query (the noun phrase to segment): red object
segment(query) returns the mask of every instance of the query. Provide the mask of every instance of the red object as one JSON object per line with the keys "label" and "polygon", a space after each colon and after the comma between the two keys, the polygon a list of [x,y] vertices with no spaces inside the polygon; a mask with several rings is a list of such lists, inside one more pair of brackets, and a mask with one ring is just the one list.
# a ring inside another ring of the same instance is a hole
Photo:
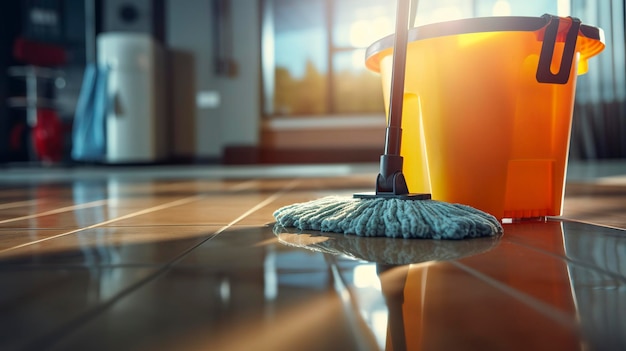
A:
{"label": "red object", "polygon": [[55,45],[37,42],[22,38],[17,38],[14,43],[13,52],[14,58],[25,63],[40,66],[47,66],[45,67],[57,66],[65,64],[67,58],[64,48]]}
{"label": "red object", "polygon": [[40,160],[46,162],[56,162],[60,161],[62,157],[63,141],[63,128],[62,123],[54,110],[48,109],[39,109],[37,112],[37,123],[32,131],[32,135],[34,142],[35,150]]}
{"label": "red object", "polygon": [[19,150],[22,144],[22,139],[26,128],[26,124],[24,123],[18,123],[11,129],[9,141],[9,145],[11,150],[14,151]]}

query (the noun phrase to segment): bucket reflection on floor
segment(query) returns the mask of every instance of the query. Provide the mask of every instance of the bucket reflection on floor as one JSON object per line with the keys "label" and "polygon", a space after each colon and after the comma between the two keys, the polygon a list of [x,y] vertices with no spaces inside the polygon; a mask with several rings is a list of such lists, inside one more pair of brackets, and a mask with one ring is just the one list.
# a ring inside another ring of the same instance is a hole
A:
{"label": "bucket reflection on floor", "polygon": [[398,239],[383,237],[364,237],[311,231],[296,233],[277,225],[274,232],[280,243],[327,254],[330,265],[342,270],[342,260],[361,261],[353,269],[352,282],[348,282],[352,293],[358,297],[358,313],[382,350],[404,350],[423,343],[423,316],[428,267],[435,262],[459,259],[489,251],[498,245],[501,236],[463,240]]}

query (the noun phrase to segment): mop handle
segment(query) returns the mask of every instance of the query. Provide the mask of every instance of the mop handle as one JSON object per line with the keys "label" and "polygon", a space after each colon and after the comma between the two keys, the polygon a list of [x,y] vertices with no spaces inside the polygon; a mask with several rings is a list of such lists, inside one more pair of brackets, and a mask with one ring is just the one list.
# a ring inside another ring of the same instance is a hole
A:
{"label": "mop handle", "polygon": [[[364,198],[391,197],[409,200],[426,200],[431,199],[431,195],[426,193],[420,194],[410,193],[403,172],[403,158],[400,154],[402,129],[401,124],[404,90],[406,56],[408,41],[409,10],[412,0],[398,0],[396,19],[396,31],[394,41],[389,113],[386,131],[385,152],[380,158],[380,171],[377,177],[375,194],[354,194],[354,198]],[[415,0],[415,6],[411,8],[412,12],[416,12],[417,6],[417,0]],[[411,22],[416,18],[412,14]]]}
{"label": "mop handle", "polygon": [[393,54],[392,79],[392,84],[390,94],[390,101],[388,121],[388,126],[386,131],[385,152],[386,155],[400,155],[401,137],[402,132],[401,125],[404,91],[405,73],[409,18],[411,0],[398,0],[396,16],[396,23]]}

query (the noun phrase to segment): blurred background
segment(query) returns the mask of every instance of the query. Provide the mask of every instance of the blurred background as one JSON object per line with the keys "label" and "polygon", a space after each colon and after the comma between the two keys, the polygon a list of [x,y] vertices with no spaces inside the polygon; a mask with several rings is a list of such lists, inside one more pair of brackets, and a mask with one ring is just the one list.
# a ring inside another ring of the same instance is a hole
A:
{"label": "blurred background", "polygon": [[[380,77],[364,68],[365,47],[394,31],[395,1],[385,0],[26,0],[0,2],[0,132],[0,164],[5,167],[24,165],[200,163],[231,164],[376,162],[383,151],[385,122]],[[545,13],[579,17],[585,23],[605,30],[606,50],[590,61],[589,72],[578,79],[569,159],[581,160],[626,159],[625,0],[419,0],[417,25],[463,18],[506,15],[538,17]]]}

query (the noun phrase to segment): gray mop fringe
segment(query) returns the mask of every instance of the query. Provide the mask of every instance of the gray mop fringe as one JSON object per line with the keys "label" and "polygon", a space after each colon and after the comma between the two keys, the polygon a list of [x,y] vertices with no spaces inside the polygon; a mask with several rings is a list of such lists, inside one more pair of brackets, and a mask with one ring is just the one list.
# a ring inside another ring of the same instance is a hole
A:
{"label": "gray mop fringe", "polygon": [[284,227],[294,227],[300,230],[313,230],[349,234],[368,237],[378,236],[396,238],[449,239],[464,239],[498,235],[504,232],[500,222],[493,216],[472,207],[460,204],[454,204],[432,200],[405,200],[390,198],[356,199],[350,197],[330,196],[307,202],[288,205],[275,211],[274,216],[278,224]]}

